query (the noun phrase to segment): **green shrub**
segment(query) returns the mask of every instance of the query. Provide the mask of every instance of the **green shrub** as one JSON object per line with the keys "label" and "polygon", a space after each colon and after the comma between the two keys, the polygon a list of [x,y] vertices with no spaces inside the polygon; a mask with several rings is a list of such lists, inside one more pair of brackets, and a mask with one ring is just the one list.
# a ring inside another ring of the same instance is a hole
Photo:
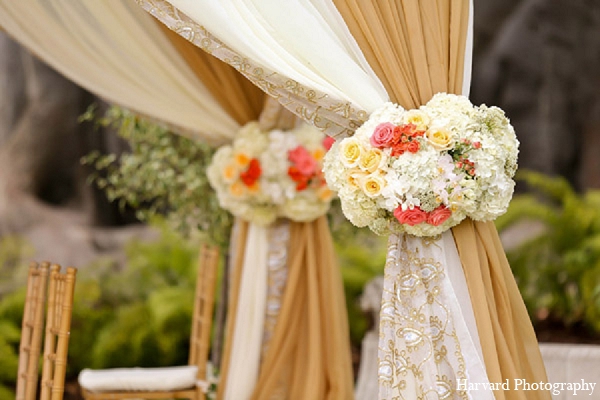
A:
{"label": "green shrub", "polygon": [[14,389],[17,376],[18,358],[18,351],[20,338],[21,322],[25,297],[25,287],[28,268],[24,260],[31,256],[33,250],[30,244],[24,239],[18,236],[5,236],[0,238],[0,400],[14,398]]}
{"label": "green shrub", "polygon": [[583,194],[577,194],[564,178],[551,178],[535,172],[520,172],[517,178],[526,182],[535,194],[521,195],[514,198],[507,213],[497,220],[497,227],[502,230],[519,221],[532,220],[540,222],[545,226],[541,234],[527,241],[515,250],[509,251],[507,255],[529,312],[534,322],[549,321],[568,327],[581,325],[600,333],[600,191],[589,191]]}
{"label": "green shrub", "polygon": [[[160,238],[152,242],[131,241],[126,247],[127,261],[125,267],[119,270],[111,260],[101,260],[79,269],[76,287],[71,330],[67,379],[74,379],[81,369],[90,367],[101,368],[124,366],[163,366],[187,363],[189,334],[197,269],[197,250],[200,244],[198,238],[194,240],[186,239],[162,225]],[[16,270],[16,276],[23,276],[10,292],[0,296],[0,400],[13,397],[17,371],[21,321],[25,297],[26,264],[15,268],[18,263],[11,262],[11,270]],[[15,243],[14,238],[9,241],[11,246]],[[2,241],[0,241],[0,254],[2,254]]]}
{"label": "green shrub", "polygon": [[81,120],[92,120],[101,125],[115,128],[118,134],[129,143],[131,149],[120,156],[113,154],[104,155],[94,152],[83,158],[82,162],[94,166],[99,172],[90,176],[90,180],[96,182],[99,188],[104,189],[110,201],[117,201],[122,208],[129,206],[136,210],[137,217],[142,221],[146,221],[157,215],[166,215],[170,222],[183,232],[198,230],[206,234],[206,238],[226,248],[233,217],[220,207],[215,192],[209,184],[206,172],[215,150],[207,144],[178,135],[160,125],[142,118],[121,108],[111,107],[103,117],[97,117],[92,107],[82,116]]}
{"label": "green shrub", "polygon": [[[72,318],[78,325],[72,329],[72,337],[81,332],[82,349],[87,346],[88,356],[80,355],[85,364],[73,363],[72,368],[75,372],[85,367],[104,368],[124,366],[163,366],[187,363],[189,335],[197,269],[197,250],[200,242],[186,239],[162,225],[161,238],[151,243],[135,241],[128,244],[126,250],[127,262],[122,271],[106,270],[79,287],[84,291],[97,293],[89,296],[90,301],[86,307],[81,309],[82,314]],[[90,317],[95,320],[95,332],[89,332]],[[91,291],[84,286],[99,285]],[[82,336],[93,338],[89,344]]]}

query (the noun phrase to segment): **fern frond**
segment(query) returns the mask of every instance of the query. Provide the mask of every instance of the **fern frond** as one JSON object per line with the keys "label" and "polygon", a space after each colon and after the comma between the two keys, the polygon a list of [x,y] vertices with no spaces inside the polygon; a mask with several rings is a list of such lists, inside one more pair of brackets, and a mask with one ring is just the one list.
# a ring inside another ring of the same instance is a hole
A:
{"label": "fern frond", "polygon": [[551,199],[562,203],[567,198],[576,196],[576,194],[569,183],[565,178],[559,176],[555,177],[551,177],[539,172],[528,170],[519,170],[516,175],[515,178],[528,184],[532,188],[547,196]]}
{"label": "fern frond", "polygon": [[550,206],[542,204],[538,199],[531,195],[519,195],[512,200],[508,210],[505,214],[497,218],[495,222],[496,226],[499,231],[502,231],[515,223],[525,219],[530,219],[539,221],[551,226],[555,225],[558,219],[556,209]]}

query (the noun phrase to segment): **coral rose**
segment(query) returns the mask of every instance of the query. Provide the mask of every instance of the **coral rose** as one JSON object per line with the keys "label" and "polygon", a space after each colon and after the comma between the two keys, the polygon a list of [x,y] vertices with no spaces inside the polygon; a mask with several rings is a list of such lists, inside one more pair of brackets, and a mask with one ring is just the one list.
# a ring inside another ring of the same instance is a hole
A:
{"label": "coral rose", "polygon": [[444,223],[451,215],[452,211],[443,205],[437,208],[428,214],[427,219],[427,223],[434,226],[438,226]]}
{"label": "coral rose", "polygon": [[317,168],[317,162],[308,151],[304,146],[298,146],[288,152],[288,159],[293,163],[300,173],[306,176],[311,176],[316,172]]}
{"label": "coral rose", "polygon": [[311,176],[317,172],[317,163],[313,158],[309,156],[308,158],[305,158],[295,163],[295,165],[301,173],[305,175],[306,176]]}
{"label": "coral rose", "polygon": [[409,151],[411,153],[416,153],[419,151],[420,147],[420,145],[418,141],[414,140],[407,144],[407,151]]}
{"label": "coral rose", "polygon": [[247,170],[240,174],[240,178],[245,185],[249,187],[253,185],[260,177],[262,173],[262,171],[259,160],[255,158],[250,160]]}
{"label": "coral rose", "polygon": [[328,151],[330,150],[331,146],[335,143],[335,139],[331,137],[328,136],[324,138],[322,142],[323,147]]}
{"label": "coral rose", "polygon": [[394,211],[394,215],[398,221],[402,224],[413,226],[417,225],[426,221],[427,219],[427,213],[423,211],[418,207],[416,207],[409,209],[403,211],[401,207],[399,207]]}

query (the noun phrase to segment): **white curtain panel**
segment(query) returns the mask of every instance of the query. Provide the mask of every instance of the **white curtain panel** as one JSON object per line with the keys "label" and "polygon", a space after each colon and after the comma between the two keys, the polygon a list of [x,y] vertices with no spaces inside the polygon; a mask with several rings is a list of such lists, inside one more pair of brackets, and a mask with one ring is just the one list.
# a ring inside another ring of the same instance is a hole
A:
{"label": "white curtain panel", "polygon": [[250,398],[254,390],[260,369],[265,317],[265,312],[267,301],[267,287],[269,248],[269,228],[249,223],[246,242],[235,244],[244,246],[245,250],[238,299],[232,342],[233,343],[229,362],[228,378],[225,383],[225,400],[246,400]]}
{"label": "white curtain panel", "polygon": [[232,138],[238,128],[237,123],[224,112],[163,34],[152,17],[143,11],[132,0],[0,0],[0,26],[11,36],[66,77],[111,103],[115,103],[150,117],[164,122],[183,133],[216,144],[227,142]]}
{"label": "white curtain panel", "polygon": [[318,91],[326,93],[340,100],[348,101],[370,112],[388,99],[385,89],[366,61],[363,55],[332,1],[306,0],[204,0],[168,0],[169,3],[195,21],[232,49],[256,63]]}

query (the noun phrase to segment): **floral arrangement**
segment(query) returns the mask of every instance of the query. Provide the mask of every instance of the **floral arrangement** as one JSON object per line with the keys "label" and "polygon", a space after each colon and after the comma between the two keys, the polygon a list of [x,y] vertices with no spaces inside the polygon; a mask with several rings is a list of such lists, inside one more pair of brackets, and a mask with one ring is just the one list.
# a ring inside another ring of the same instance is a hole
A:
{"label": "floral arrangement", "polygon": [[251,122],[241,129],[232,145],[221,147],[215,154],[207,172],[209,181],[217,193],[220,205],[236,216],[260,225],[268,225],[278,217],[284,217],[301,222],[314,220],[328,211],[333,194],[326,184],[322,170],[323,159],[332,141],[314,128],[305,124],[289,131],[275,130],[268,132],[262,132],[256,122]]}
{"label": "floral arrangement", "polygon": [[456,225],[466,217],[476,220],[492,220],[506,211],[514,190],[513,177],[517,168],[518,143],[513,129],[501,108],[484,106],[474,107],[466,97],[442,93],[438,93],[426,105],[414,110],[406,110],[395,104],[387,103],[373,113],[367,121],[355,131],[355,135],[335,143],[325,157],[324,172],[329,186],[338,193],[345,216],[357,227],[367,226],[377,234],[404,232],[418,236],[435,236]]}

